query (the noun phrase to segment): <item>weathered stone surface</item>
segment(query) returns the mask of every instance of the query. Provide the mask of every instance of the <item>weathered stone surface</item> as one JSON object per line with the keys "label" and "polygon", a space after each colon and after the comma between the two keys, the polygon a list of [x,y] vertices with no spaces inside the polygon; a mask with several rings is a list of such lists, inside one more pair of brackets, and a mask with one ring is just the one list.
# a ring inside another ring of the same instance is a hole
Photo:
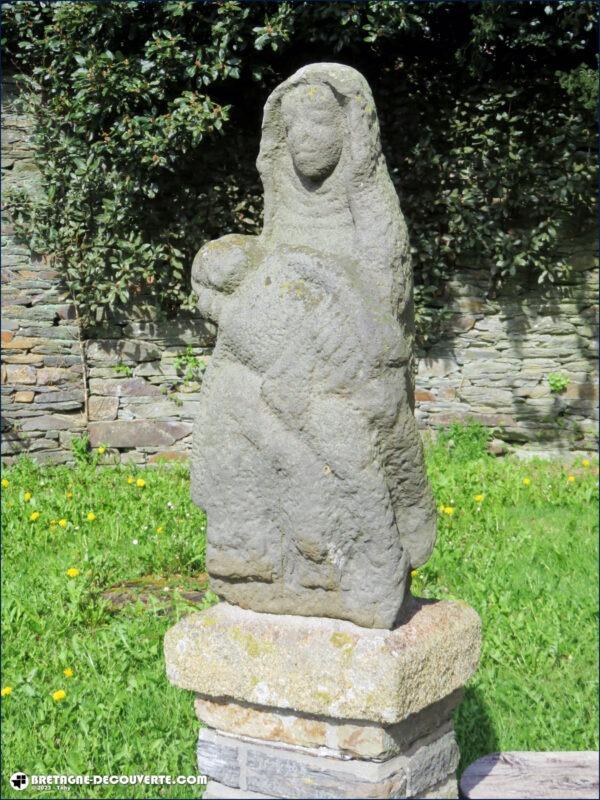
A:
{"label": "weathered stone surface", "polygon": [[456,374],[459,370],[457,360],[449,356],[447,357],[434,357],[421,359],[419,363],[419,375],[427,374],[438,377],[442,377],[453,374]]}
{"label": "weathered stone surface", "polygon": [[407,749],[412,742],[427,735],[433,731],[443,731],[451,728],[450,717],[462,698],[462,688],[395,725],[387,726],[334,720],[329,718],[303,715],[287,711],[270,709],[238,703],[228,700],[213,700],[199,696],[195,700],[196,715],[204,724],[219,731],[266,741],[282,743],[311,748],[326,748],[331,755],[382,760],[398,754]]}
{"label": "weathered stone surface", "polygon": [[32,353],[17,353],[19,354],[9,355],[3,354],[2,359],[5,364],[15,364],[35,366],[41,366],[44,362],[42,356]]}
{"label": "weathered stone surface", "polygon": [[98,367],[90,366],[88,370],[88,377],[91,378],[115,379],[116,375],[115,368],[110,366]]}
{"label": "weathered stone surface", "polygon": [[[271,800],[276,796],[272,795],[268,795],[230,787],[213,780],[209,780],[203,796],[206,800],[240,800],[247,798],[254,800]],[[446,780],[441,782],[424,793],[419,795],[419,800],[455,800],[458,796],[458,791],[456,778],[452,776]]]}
{"label": "weathered stone surface", "polygon": [[421,800],[455,800],[458,796],[458,786],[456,776],[453,774],[448,778],[418,794],[413,796],[416,800],[417,796]]}
{"label": "weathered stone surface", "polygon": [[[341,723],[331,722],[323,718],[300,716],[289,712],[269,710],[225,700],[215,701],[198,696],[195,702],[195,708],[198,719],[208,726],[221,732],[241,735],[267,741],[284,743],[312,748],[323,747],[335,748],[333,741],[337,742],[337,736]],[[350,725],[359,742],[359,750],[364,738],[368,737],[371,730],[378,732],[382,727]],[[378,747],[371,748],[367,746],[367,750],[374,749],[377,756]],[[364,727],[365,737],[361,736]],[[353,753],[362,754],[354,749]]]}
{"label": "weathered stone surface", "polygon": [[27,365],[14,365],[10,364],[6,366],[6,382],[13,385],[18,384],[36,384],[36,370],[34,367]]}
{"label": "weathered stone surface", "polygon": [[247,798],[261,800],[264,798],[269,800],[275,796],[267,795],[237,788],[231,787],[213,780],[208,780],[206,789],[203,794],[203,799],[210,800],[229,800],[230,797],[233,800],[241,800]]}
{"label": "weathered stone surface", "polygon": [[40,385],[54,385],[66,382],[81,382],[81,368],[77,365],[68,368],[56,367],[44,368],[37,370],[37,383]]}
{"label": "weathered stone surface", "polygon": [[599,387],[597,382],[586,382],[584,383],[570,383],[567,387],[564,394],[566,398],[572,399],[571,398],[591,400],[597,403],[599,395]]}
{"label": "weathered stone surface", "polygon": [[154,360],[160,357],[160,350],[154,345],[142,341],[123,339],[109,339],[90,342],[87,346],[87,357],[91,363],[103,363],[116,364],[121,362],[129,364]]}
{"label": "weathered stone surface", "polygon": [[157,360],[158,361],[153,361],[145,362],[135,367],[134,374],[137,377],[143,377],[159,375],[161,374],[160,367],[161,362]]}
{"label": "weathered stone surface", "polygon": [[407,779],[407,759],[402,757],[386,762],[374,762],[354,760],[343,760],[308,754],[300,750],[269,745],[224,735],[208,729],[201,729],[198,743],[198,763],[201,773],[227,785],[264,794],[290,798],[374,798],[400,796],[404,795]]}
{"label": "weathered stone surface", "polygon": [[142,402],[137,402],[138,398],[134,398],[136,402],[131,401],[127,408],[131,413],[133,418],[148,419],[163,419],[180,417],[178,418],[192,421],[196,415],[200,404],[197,403],[183,402],[179,401],[177,404],[171,399],[156,401],[150,398],[144,398]]}
{"label": "weathered stone surface", "polygon": [[423,744],[417,742],[407,754],[408,761],[406,794],[410,797],[422,797],[427,790],[454,774],[459,762],[459,752],[453,730],[435,739],[431,738]]}
{"label": "weathered stone surface", "polygon": [[41,414],[43,415],[24,418],[21,422],[21,428],[23,431],[34,430],[38,431],[55,430],[70,430],[83,427],[84,421],[83,416],[79,415],[63,415],[57,414],[49,415]]}
{"label": "weathered stone surface", "polygon": [[223,697],[267,707],[348,720],[365,720],[375,724],[394,724],[440,700],[462,686],[477,667],[480,643],[480,619],[467,605],[455,602],[414,601],[409,617],[396,630],[367,629],[346,621],[255,613],[223,603],[180,621],[165,636],[165,655],[169,680],[176,685],[210,698]]}
{"label": "weathered stone surface", "polygon": [[95,395],[112,396],[118,397],[127,396],[161,396],[160,389],[142,378],[132,377],[133,378],[113,379],[90,379],[90,392]]}
{"label": "weathered stone surface", "polygon": [[[199,736],[198,749],[199,771],[220,783],[242,789],[285,798],[380,798],[414,796],[423,796],[424,792],[447,779],[458,764],[458,749],[452,731],[417,743],[404,754],[380,762],[358,759],[337,759],[303,748],[261,743],[244,737],[225,735],[209,729],[202,729]],[[423,765],[429,765],[425,772]]]}
{"label": "weathered stone surface", "polygon": [[66,346],[73,347],[78,338],[78,328],[74,325],[66,325],[62,324],[55,327],[46,324],[42,325],[32,325],[23,327],[21,333],[26,338],[31,338],[35,337],[40,338],[46,343],[44,340],[48,339],[63,340]]}
{"label": "weathered stone surface", "polygon": [[99,396],[93,396],[89,398],[88,404],[89,418],[92,421],[103,421],[116,419],[119,405],[119,401],[118,397]]}
{"label": "weathered stone surface", "polygon": [[128,337],[162,341],[171,345],[177,344],[184,347],[188,345],[200,346],[209,346],[213,344],[216,332],[215,325],[204,319],[179,319],[160,322],[146,321],[135,322],[130,321],[123,329],[123,334]]}
{"label": "weathered stone surface", "polygon": [[203,246],[193,262],[192,277],[200,312],[219,326],[216,348],[204,378],[193,449],[193,499],[208,513],[207,567],[214,591],[229,601],[261,611],[342,618],[370,627],[393,628],[400,612],[410,569],[427,561],[435,541],[436,515],[413,413],[411,364],[413,340],[412,273],[406,228],[381,149],[377,119],[370,89],[360,73],[340,64],[314,64],[303,68],[275,89],[265,104],[259,167],[265,191],[265,225],[260,237],[229,235]]}
{"label": "weathered stone surface", "polygon": [[37,462],[44,464],[55,464],[74,463],[73,455],[69,451],[63,450],[44,450],[37,452],[35,457]]}
{"label": "weathered stone surface", "polygon": [[432,402],[436,400],[436,398],[434,394],[428,391],[422,390],[416,390],[415,393],[415,401],[420,403],[423,402]]}
{"label": "weathered stone surface", "polygon": [[44,404],[56,404],[70,401],[74,401],[79,404],[83,404],[83,388],[73,383],[64,384],[67,388],[64,390],[57,390],[52,387],[45,387],[52,389],[52,391],[38,392],[35,401],[37,405]]}
{"label": "weathered stone surface", "polygon": [[[268,795],[230,787],[213,780],[209,780],[203,796],[206,800],[241,800],[245,798],[256,800],[271,800],[276,796],[272,795]],[[424,792],[419,795],[419,800],[455,800],[458,796],[458,790],[456,778],[452,776]]]}
{"label": "weathered stone surface", "polygon": [[117,420],[110,422],[90,422],[88,428],[91,446],[103,444],[114,447],[169,446],[190,433],[192,429],[192,424],[174,421],[126,420]]}
{"label": "weathered stone surface", "polygon": [[29,403],[33,402],[34,396],[35,396],[33,391],[19,391],[14,394],[13,400],[17,403]]}

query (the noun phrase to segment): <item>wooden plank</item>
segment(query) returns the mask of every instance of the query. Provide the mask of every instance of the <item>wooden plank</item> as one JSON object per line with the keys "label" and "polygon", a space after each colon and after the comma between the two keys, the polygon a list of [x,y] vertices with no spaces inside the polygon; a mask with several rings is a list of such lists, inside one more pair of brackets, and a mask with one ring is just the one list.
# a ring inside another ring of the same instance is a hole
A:
{"label": "wooden plank", "polygon": [[522,800],[554,798],[596,800],[599,796],[599,757],[597,752],[504,752],[489,755],[479,759],[465,770],[460,781],[461,796],[473,800],[492,800],[517,798]]}

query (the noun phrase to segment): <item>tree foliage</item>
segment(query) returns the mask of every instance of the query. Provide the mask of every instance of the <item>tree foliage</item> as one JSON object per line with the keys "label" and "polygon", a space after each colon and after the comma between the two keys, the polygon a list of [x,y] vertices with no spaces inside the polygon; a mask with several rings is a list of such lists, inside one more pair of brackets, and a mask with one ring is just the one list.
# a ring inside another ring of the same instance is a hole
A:
{"label": "tree foliage", "polygon": [[507,277],[554,281],[566,267],[553,253],[564,220],[587,221],[593,214],[595,170],[594,132],[596,103],[595,4],[586,2],[455,3],[372,1],[368,2],[188,2],[18,2],[3,4],[4,64],[28,76],[28,105],[36,120],[35,136],[46,195],[36,199],[16,191],[8,200],[14,218],[37,251],[51,254],[85,320],[101,320],[111,309],[141,294],[153,296],[167,313],[193,304],[188,276],[193,253],[205,240],[233,231],[255,233],[261,228],[261,192],[254,163],[258,150],[261,109],[270,90],[302,64],[316,60],[342,61],[362,70],[371,84],[379,111],[386,155],[410,228],[420,308],[442,294],[455,265],[474,257],[490,273],[490,288]]}

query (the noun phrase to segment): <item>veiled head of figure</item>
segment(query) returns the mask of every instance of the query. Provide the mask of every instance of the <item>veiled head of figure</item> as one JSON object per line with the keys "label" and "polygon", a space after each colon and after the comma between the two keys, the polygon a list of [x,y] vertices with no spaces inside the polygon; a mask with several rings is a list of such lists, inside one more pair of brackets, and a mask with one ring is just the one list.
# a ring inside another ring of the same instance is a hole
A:
{"label": "veiled head of figure", "polygon": [[343,117],[339,104],[330,87],[321,83],[299,85],[289,90],[282,99],[281,108],[287,142],[295,169],[300,176],[313,182],[321,182],[331,175],[340,159],[344,141]]}

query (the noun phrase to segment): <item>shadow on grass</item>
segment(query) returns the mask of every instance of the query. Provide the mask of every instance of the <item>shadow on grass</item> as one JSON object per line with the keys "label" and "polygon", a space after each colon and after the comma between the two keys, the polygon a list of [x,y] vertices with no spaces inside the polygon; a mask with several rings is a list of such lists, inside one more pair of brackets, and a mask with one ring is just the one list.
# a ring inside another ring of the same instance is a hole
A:
{"label": "shadow on grass", "polygon": [[457,773],[459,777],[466,768],[480,757],[498,751],[497,735],[486,703],[479,689],[475,687],[466,687],[464,698],[456,713],[455,720],[456,737],[460,749],[461,757]]}

